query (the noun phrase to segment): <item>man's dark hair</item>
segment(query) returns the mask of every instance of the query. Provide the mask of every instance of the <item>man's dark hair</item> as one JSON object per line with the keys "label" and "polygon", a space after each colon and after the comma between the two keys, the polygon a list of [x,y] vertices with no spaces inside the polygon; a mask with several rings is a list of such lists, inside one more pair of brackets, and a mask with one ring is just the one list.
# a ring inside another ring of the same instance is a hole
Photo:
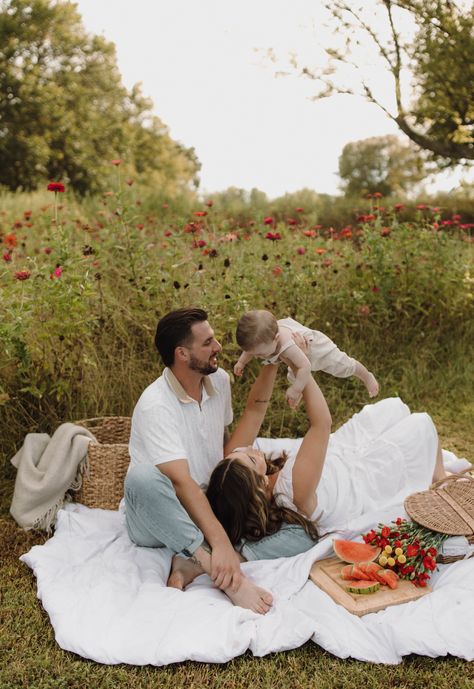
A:
{"label": "man's dark hair", "polygon": [[155,345],[165,365],[170,367],[174,362],[174,353],[176,347],[190,344],[192,340],[192,333],[191,329],[194,323],[203,322],[208,320],[208,315],[203,309],[192,307],[187,307],[170,312],[160,319],[157,326],[155,337]]}

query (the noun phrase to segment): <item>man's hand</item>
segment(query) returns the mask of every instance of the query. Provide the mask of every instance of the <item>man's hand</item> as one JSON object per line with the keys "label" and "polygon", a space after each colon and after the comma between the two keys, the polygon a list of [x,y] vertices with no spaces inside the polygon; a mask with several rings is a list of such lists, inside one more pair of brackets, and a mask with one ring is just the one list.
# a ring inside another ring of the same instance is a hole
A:
{"label": "man's hand", "polygon": [[238,554],[234,549],[229,541],[213,545],[211,556],[211,578],[214,584],[219,588],[224,590],[231,588],[232,592],[236,592],[240,587],[242,580],[242,574],[240,568],[240,559]]}

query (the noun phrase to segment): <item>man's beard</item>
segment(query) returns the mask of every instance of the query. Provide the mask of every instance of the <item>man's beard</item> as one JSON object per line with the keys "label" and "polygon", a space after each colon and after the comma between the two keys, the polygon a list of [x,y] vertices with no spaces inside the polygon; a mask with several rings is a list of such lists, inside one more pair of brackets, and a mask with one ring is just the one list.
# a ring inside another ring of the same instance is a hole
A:
{"label": "man's beard", "polygon": [[202,375],[210,375],[218,370],[218,366],[212,364],[208,361],[199,360],[191,354],[190,356],[189,367],[190,369],[198,372]]}

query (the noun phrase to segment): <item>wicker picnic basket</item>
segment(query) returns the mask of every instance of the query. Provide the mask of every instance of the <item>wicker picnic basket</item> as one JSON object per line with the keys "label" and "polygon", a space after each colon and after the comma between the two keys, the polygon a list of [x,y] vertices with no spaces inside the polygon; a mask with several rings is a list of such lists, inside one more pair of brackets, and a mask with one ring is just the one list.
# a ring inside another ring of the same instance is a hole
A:
{"label": "wicker picnic basket", "polygon": [[[474,476],[470,475],[471,467],[459,473],[433,483],[428,490],[416,493],[408,497],[404,504],[406,511],[412,520],[430,530],[453,536],[465,536],[470,544],[474,543]],[[459,559],[463,559],[463,556],[441,555],[437,557],[438,562],[445,563],[453,562]]]}
{"label": "wicker picnic basket", "polygon": [[88,450],[88,469],[84,474],[81,488],[73,494],[73,500],[89,507],[116,510],[123,496],[124,480],[130,460],[128,449],[128,444],[131,426],[131,417],[99,417],[77,421],[76,424],[86,427],[95,437],[98,442],[90,442]]}

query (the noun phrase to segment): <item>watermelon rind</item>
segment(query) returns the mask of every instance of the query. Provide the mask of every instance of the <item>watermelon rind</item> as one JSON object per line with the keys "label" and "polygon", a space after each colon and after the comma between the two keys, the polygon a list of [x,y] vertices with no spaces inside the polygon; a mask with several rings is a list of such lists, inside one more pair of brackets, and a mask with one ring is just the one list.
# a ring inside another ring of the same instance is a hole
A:
{"label": "watermelon rind", "polygon": [[380,583],[372,581],[362,581],[353,582],[345,586],[345,590],[350,593],[361,594],[370,594],[374,593],[380,589]]}
{"label": "watermelon rind", "polygon": [[338,540],[334,539],[332,542],[334,551],[337,556],[340,559],[345,562],[354,564],[360,562],[369,562],[375,560],[381,552],[381,548],[367,544],[344,540]]}

